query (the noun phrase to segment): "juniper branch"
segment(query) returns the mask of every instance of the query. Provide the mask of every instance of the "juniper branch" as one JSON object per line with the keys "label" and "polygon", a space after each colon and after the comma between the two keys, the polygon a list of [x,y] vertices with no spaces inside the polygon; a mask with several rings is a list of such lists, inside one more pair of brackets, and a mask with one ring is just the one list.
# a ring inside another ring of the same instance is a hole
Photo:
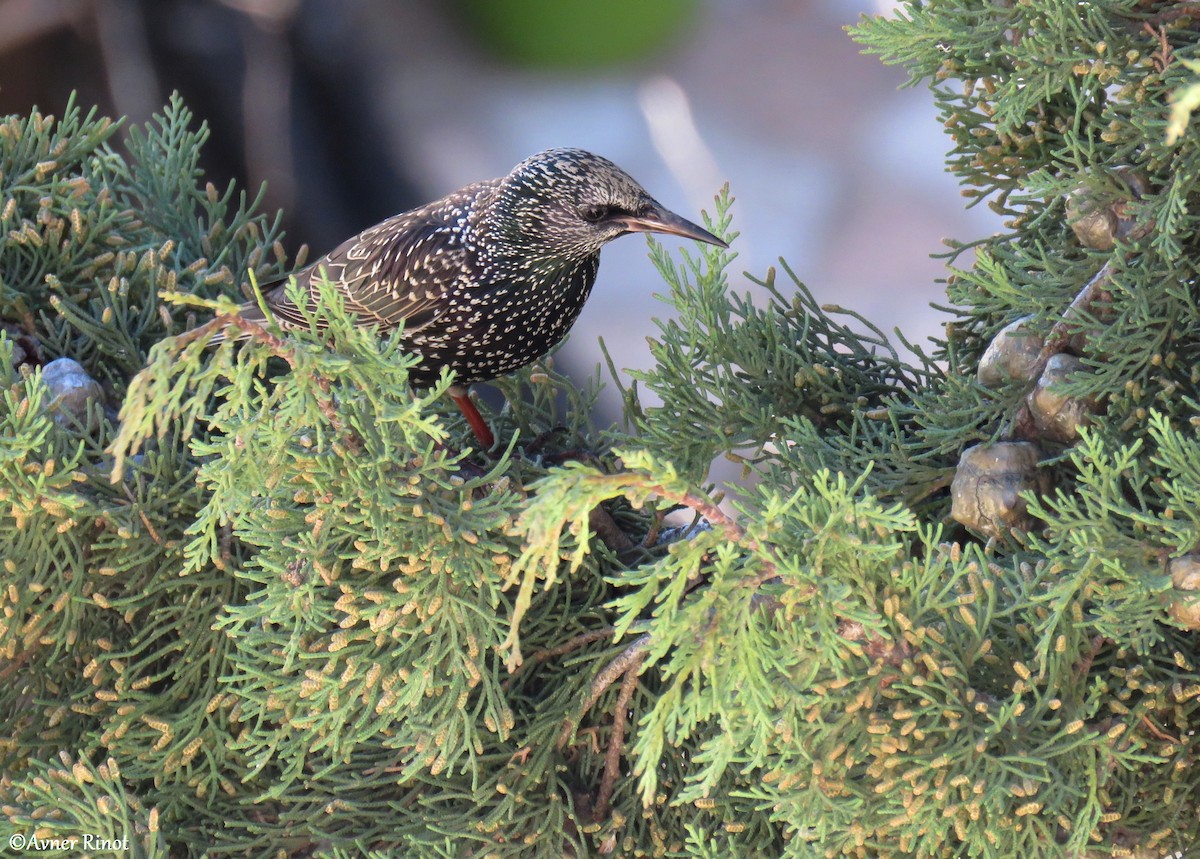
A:
{"label": "juniper branch", "polygon": [[647,655],[644,649],[636,654],[626,669],[617,699],[608,745],[605,756],[605,763],[593,814],[593,821],[600,822],[608,816],[612,794],[617,780],[620,774],[620,765],[630,704],[637,685],[641,667]]}
{"label": "juniper branch", "polygon": [[590,685],[588,697],[573,719],[569,718],[565,720],[556,745],[560,749],[568,743],[581,720],[613,683],[633,666],[639,667],[645,658],[650,639],[650,634],[643,634],[637,638],[599,672]]}

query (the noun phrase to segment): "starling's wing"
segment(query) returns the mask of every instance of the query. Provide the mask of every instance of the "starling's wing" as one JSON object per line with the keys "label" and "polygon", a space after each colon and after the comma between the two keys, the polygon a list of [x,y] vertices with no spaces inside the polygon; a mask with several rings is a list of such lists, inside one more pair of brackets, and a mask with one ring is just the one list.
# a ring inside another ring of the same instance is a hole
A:
{"label": "starling's wing", "polygon": [[[428,219],[419,211],[395,216],[352,238],[297,274],[301,284],[308,287],[308,311],[312,311],[319,297],[318,282],[325,277],[340,291],[348,311],[358,317],[363,325],[378,325],[384,330],[393,328],[403,321],[408,331],[428,325],[442,305],[448,287],[462,269],[463,248],[454,241],[454,234],[447,224]],[[267,303],[277,320],[285,326],[305,324],[303,315],[288,296],[285,278],[266,293]]]}
{"label": "starling's wing", "polygon": [[[414,331],[429,324],[445,305],[447,293],[466,268],[466,249],[457,241],[458,231],[439,218],[419,212],[390,219],[368,230],[334,250],[319,266],[342,293],[348,309],[363,319],[364,324],[377,324],[385,330],[404,324],[406,331]],[[314,280],[322,275],[319,269],[312,274]]]}
{"label": "starling's wing", "polygon": [[[341,291],[347,310],[359,317],[364,325],[378,324],[383,331],[404,323],[406,332],[428,326],[447,305],[448,292],[471,271],[468,249],[461,240],[465,217],[481,191],[497,183],[495,179],[470,186],[422,208],[394,216],[348,240],[297,274],[301,283],[308,286],[310,310],[319,297],[318,282],[323,275]],[[267,293],[267,302],[282,325],[304,325],[303,316],[287,297],[284,281]]]}

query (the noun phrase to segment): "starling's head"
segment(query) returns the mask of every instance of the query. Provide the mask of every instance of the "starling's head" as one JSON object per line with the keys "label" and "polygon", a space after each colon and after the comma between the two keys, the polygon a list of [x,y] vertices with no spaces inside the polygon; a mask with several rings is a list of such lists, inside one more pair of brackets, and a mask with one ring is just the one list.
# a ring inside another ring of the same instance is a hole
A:
{"label": "starling's head", "polygon": [[501,182],[497,204],[503,219],[503,232],[510,241],[538,254],[562,259],[583,258],[599,252],[603,244],[629,232],[654,232],[675,235],[725,247],[726,243],[700,227],[665,209],[623,170],[609,160],[579,149],[552,149],[533,156],[517,165]]}

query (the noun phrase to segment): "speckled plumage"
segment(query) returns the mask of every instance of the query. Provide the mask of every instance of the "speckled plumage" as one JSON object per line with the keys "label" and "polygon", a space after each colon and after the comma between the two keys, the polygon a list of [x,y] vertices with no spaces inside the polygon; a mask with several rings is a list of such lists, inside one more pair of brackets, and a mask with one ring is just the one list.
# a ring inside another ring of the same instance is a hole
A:
{"label": "speckled plumage", "polygon": [[[459,385],[489,380],[532,363],[563,339],[578,317],[595,281],[601,247],[612,239],[632,231],[665,232],[723,245],[718,238],[662,208],[640,185],[609,160],[578,149],[553,149],[531,157],[500,178],[472,184],[439,200],[388,219],[350,239],[294,275],[315,302],[318,281],[322,271],[340,291],[348,309],[367,325],[378,324],[382,333],[404,324],[404,347],[423,359],[412,375],[416,384],[435,382],[443,366],[454,370]],[[266,285],[265,298],[277,321],[285,327],[303,323],[282,282]],[[262,321],[262,312],[253,303],[242,308],[243,319]]]}

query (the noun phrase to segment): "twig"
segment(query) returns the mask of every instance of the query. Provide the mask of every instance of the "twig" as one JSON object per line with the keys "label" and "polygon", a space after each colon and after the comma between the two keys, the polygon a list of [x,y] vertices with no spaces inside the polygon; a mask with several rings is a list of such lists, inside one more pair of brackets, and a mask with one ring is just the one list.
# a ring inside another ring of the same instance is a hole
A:
{"label": "twig", "polygon": [[633,694],[636,689],[641,666],[647,656],[644,649],[636,654],[630,664],[626,669],[616,704],[611,732],[605,756],[605,764],[593,813],[593,822],[600,822],[607,816],[616,780],[620,774],[620,760],[623,747],[629,707]]}
{"label": "twig", "polygon": [[1159,49],[1150,56],[1152,62],[1157,72],[1161,73],[1165,71],[1173,59],[1171,47],[1168,40],[1166,27],[1161,25],[1157,32],[1151,23],[1145,22],[1142,29],[1146,34],[1159,40]]}
{"label": "twig", "polygon": [[297,366],[295,351],[291,348],[281,339],[273,334],[263,325],[258,322],[246,319],[237,312],[219,315],[211,324],[221,327],[232,325],[248,333],[255,339],[268,346],[273,354],[286,361],[291,369],[295,370]]}
{"label": "twig", "polygon": [[130,502],[135,508],[141,520],[153,542],[160,546],[166,545],[153,526],[150,520],[127,484],[123,484],[125,493]]}
{"label": "twig", "polygon": [[1152,735],[1161,740],[1175,744],[1179,744],[1181,742],[1179,738],[1173,736],[1167,733],[1156,725],[1149,717],[1143,714],[1140,718],[1141,722]]}
{"label": "twig", "polygon": [[650,528],[642,542],[642,547],[647,549],[656,545],[662,529],[662,525],[665,517],[661,511],[655,509],[654,514],[654,520],[651,524]]}
{"label": "twig", "polygon": [[604,668],[597,675],[592,682],[587,700],[579,711],[575,719],[566,719],[556,745],[560,749],[566,745],[581,720],[609,687],[633,665],[640,667],[650,640],[650,634],[643,634],[636,639]]}
{"label": "twig", "polygon": [[[901,667],[905,661],[911,659],[914,654],[914,649],[905,639],[890,640],[876,634],[869,634],[861,622],[841,619],[838,622],[838,634],[845,640],[862,644],[862,651],[869,659],[897,668]],[[894,672],[881,677],[880,688],[885,689],[893,683],[900,675]]]}
{"label": "twig", "polygon": [[180,333],[174,336],[174,343],[183,346],[203,337],[207,338],[217,330],[224,327],[228,318],[224,316],[219,316],[202,325]]}
{"label": "twig", "polygon": [[657,495],[688,507],[703,517],[715,527],[720,528],[728,540],[741,545],[758,555],[764,571],[762,577],[764,581],[777,575],[774,563],[765,557],[762,545],[754,538],[748,535],[744,529],[708,498],[690,493],[675,495],[659,484],[647,487]]}
{"label": "twig", "polygon": [[929,483],[916,487],[912,492],[905,496],[904,503],[910,507],[941,490],[950,486],[953,480],[953,474],[946,474],[929,482]]}
{"label": "twig", "polygon": [[[1195,17],[1200,11],[1195,0],[1185,0],[1176,6],[1162,11],[1149,17],[1144,27],[1152,23],[1164,24],[1183,17]],[[1165,36],[1165,28],[1159,28],[1163,30],[1163,39]],[[1152,32],[1151,35],[1157,35]]]}
{"label": "twig", "polygon": [[619,555],[634,548],[635,544],[629,536],[623,532],[615,522],[610,513],[598,504],[589,514],[589,526],[596,535],[610,550]]}
{"label": "twig", "polygon": [[18,673],[25,663],[34,652],[32,648],[28,648],[19,652],[0,669],[0,682],[7,682]]}
{"label": "twig", "polygon": [[607,626],[598,629],[587,631],[552,648],[544,649],[535,653],[530,657],[522,662],[508,678],[502,683],[502,687],[506,692],[518,675],[529,665],[536,665],[580,648],[592,642],[608,637],[614,633],[614,627]]}
{"label": "twig", "polygon": [[550,659],[563,655],[594,641],[610,636],[614,631],[614,627],[607,626],[594,630],[590,630],[554,647],[540,651],[534,654],[523,664],[539,664]]}
{"label": "twig", "polygon": [[1093,305],[1099,300],[1110,295],[1109,288],[1112,277],[1111,264],[1106,262],[1101,268],[1082,288],[1062,315],[1061,319],[1052,328],[1039,355],[1033,376],[1040,375],[1051,357],[1064,349],[1074,334],[1070,329],[1072,324],[1078,322],[1083,314],[1091,311]]}
{"label": "twig", "polygon": [[1093,637],[1089,651],[1083,657],[1075,668],[1073,673],[1082,679],[1086,677],[1090,670],[1093,661],[1107,641],[1105,636],[1099,634]]}

